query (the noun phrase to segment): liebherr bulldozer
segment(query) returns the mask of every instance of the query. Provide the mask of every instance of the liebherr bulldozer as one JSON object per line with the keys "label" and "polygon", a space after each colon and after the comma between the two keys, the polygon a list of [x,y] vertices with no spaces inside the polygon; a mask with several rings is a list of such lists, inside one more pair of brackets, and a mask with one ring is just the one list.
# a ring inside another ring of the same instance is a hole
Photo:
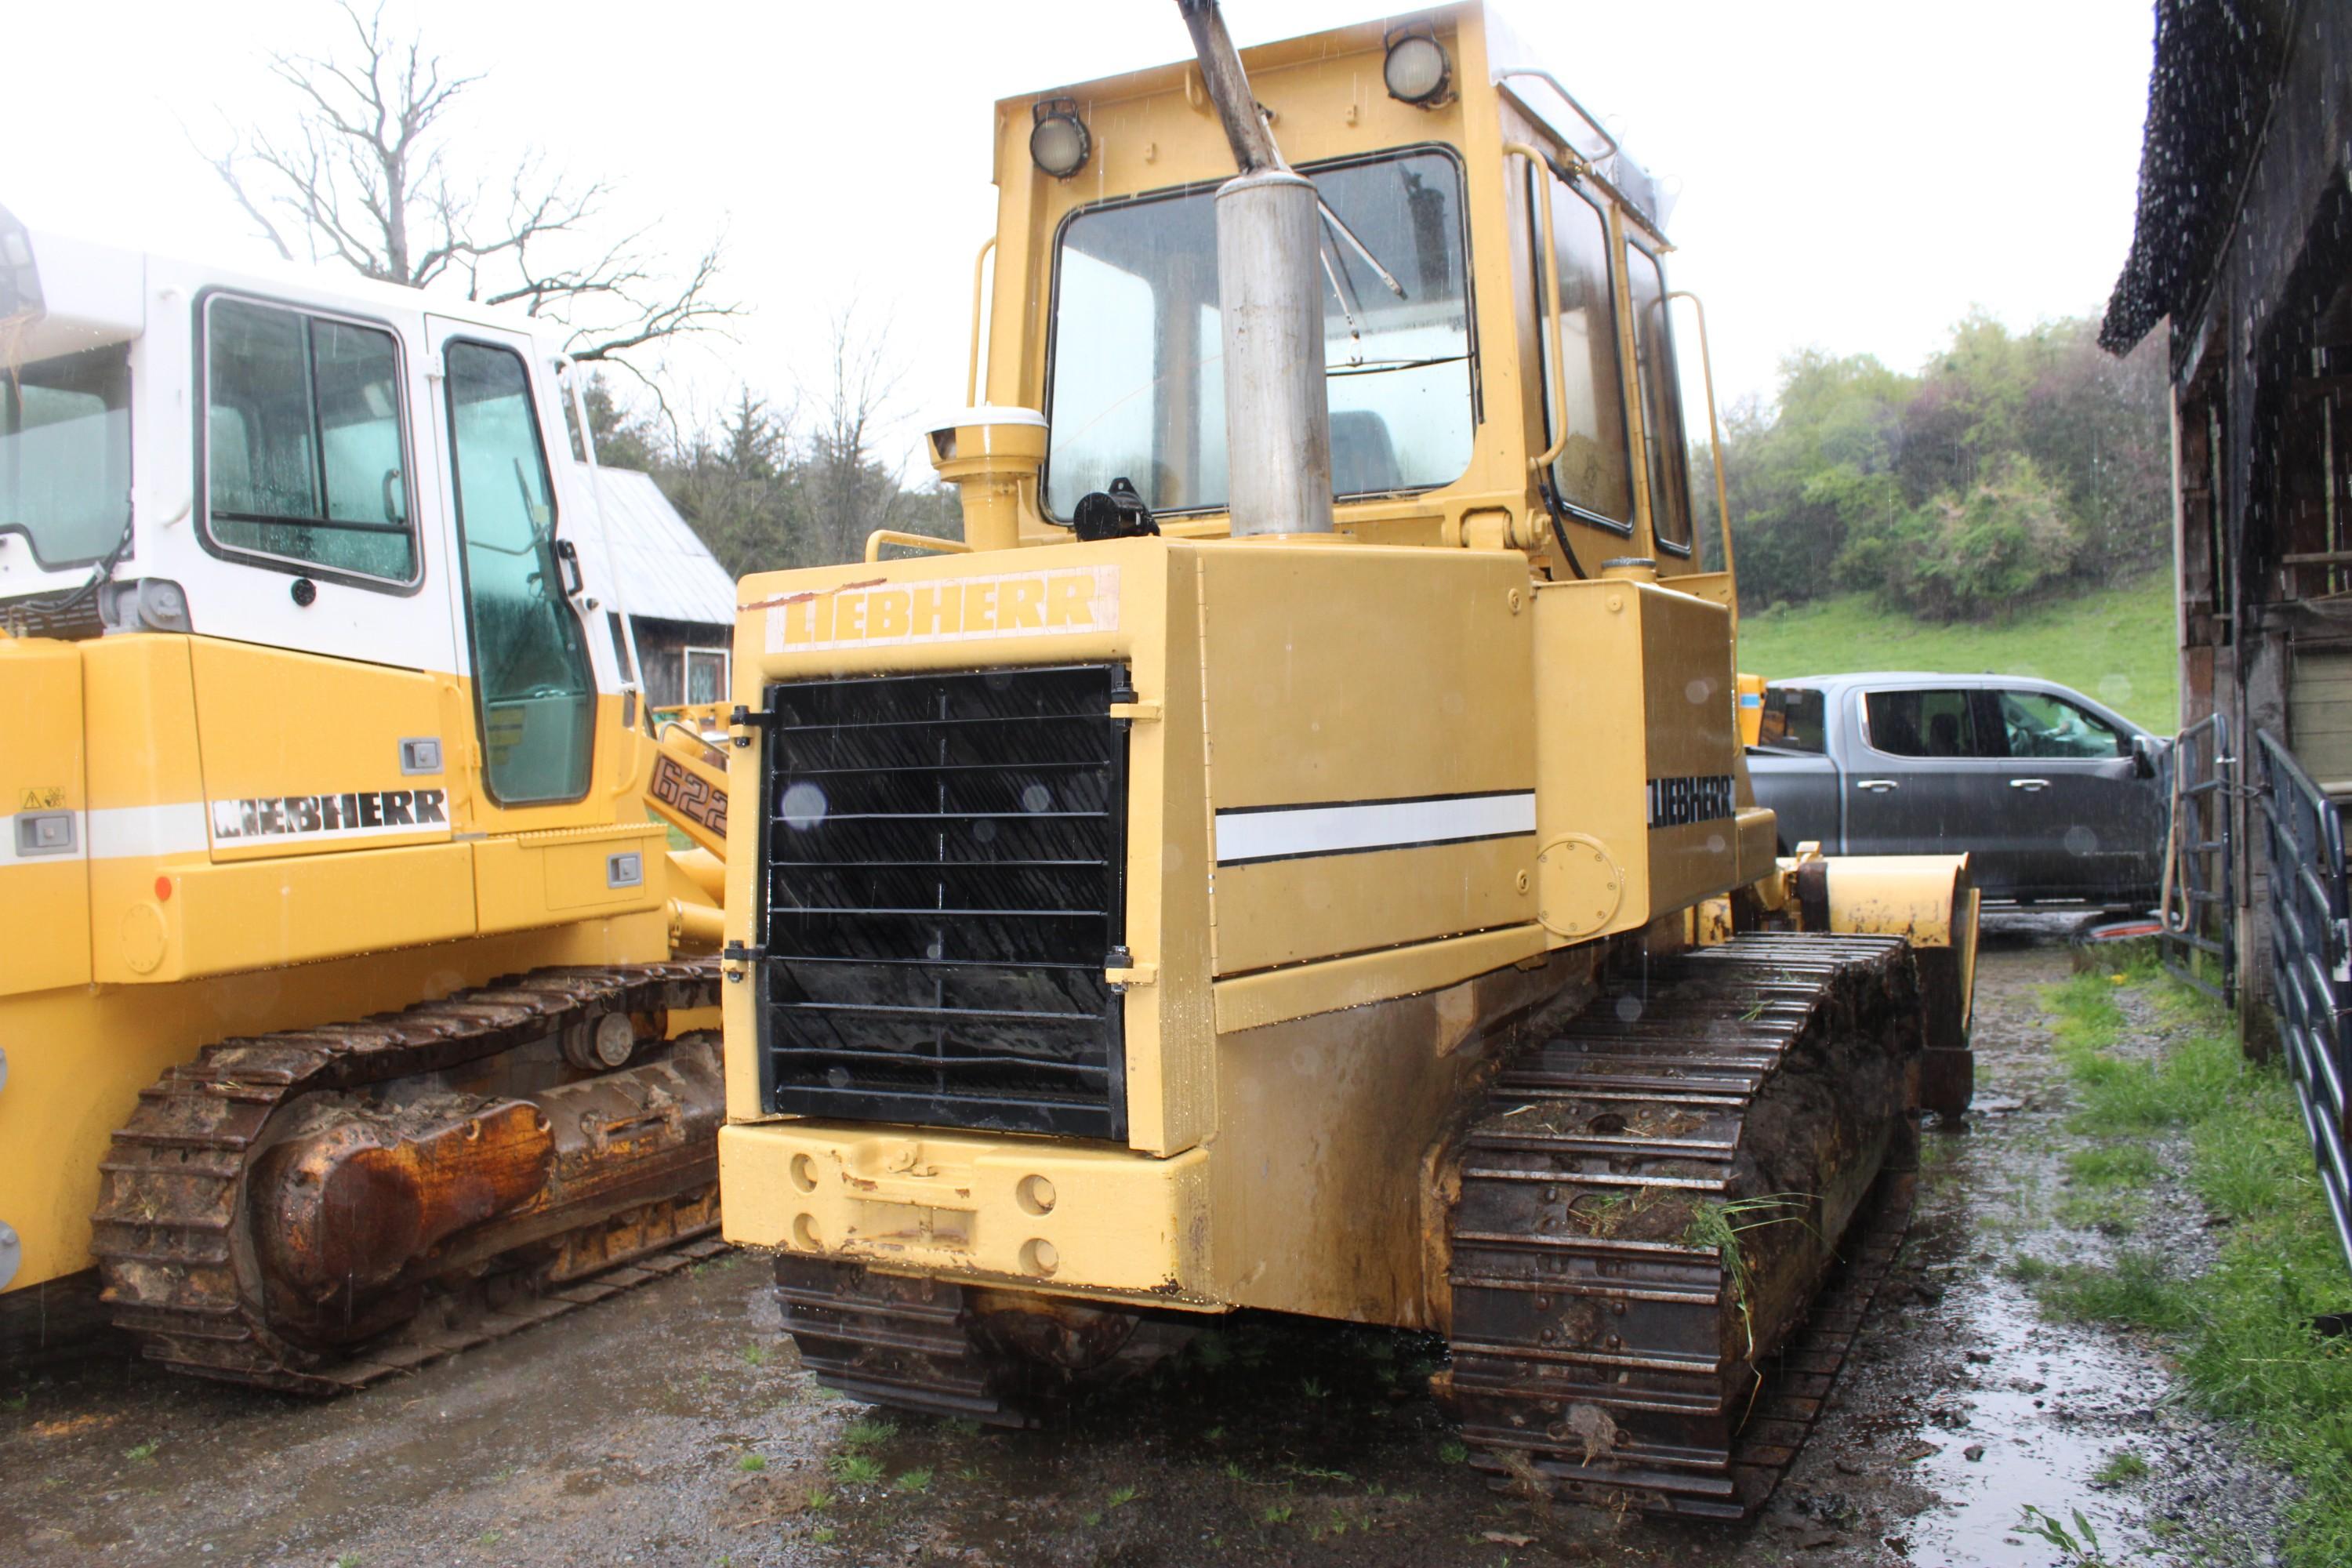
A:
{"label": "liebherr bulldozer", "polygon": [[104,1313],[175,1369],[274,1388],[331,1394],[538,1321],[718,1248],[714,1137],[722,1114],[716,949],[726,823],[723,749],[644,712],[624,588],[610,566],[572,369],[526,320],[386,286],[220,269],[30,230],[0,211],[0,1357],[25,1352],[100,1295]]}
{"label": "liebherr bulldozer", "polygon": [[1197,59],[998,103],[998,228],[978,264],[970,405],[928,437],[965,511],[960,548],[746,578],[736,641],[731,792],[759,805],[729,841],[724,996],[728,1110],[719,1155],[728,1237],[774,1250],[784,1324],[820,1378],[862,1400],[1014,1426],[1237,1308],[1433,1331],[1451,1341],[1440,1388],[1483,1466],[1579,1497],[1713,1518],[1754,1509],[1802,1436],[1901,1231],[1922,1106],[1964,1106],[1975,907],[1964,859],[1779,859],[1772,816],[1750,805],[1737,724],[1730,537],[1708,571],[1696,547],[1660,189],[1609,133],[1473,4],[1234,53],[1211,0],[1181,0]]}

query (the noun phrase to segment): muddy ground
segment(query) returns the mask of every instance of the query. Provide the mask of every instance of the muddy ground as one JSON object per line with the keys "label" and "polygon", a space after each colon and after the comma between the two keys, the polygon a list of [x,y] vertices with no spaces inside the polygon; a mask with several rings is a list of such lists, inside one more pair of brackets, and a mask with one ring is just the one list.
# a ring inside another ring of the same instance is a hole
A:
{"label": "muddy ground", "polygon": [[[2286,1486],[2174,1398],[2158,1352],[2110,1331],[2044,1321],[2005,1269],[2020,1258],[2096,1257],[2110,1242],[2064,1191],[2065,1101],[2037,990],[2067,973],[2066,921],[2010,917],[1989,930],[1978,1011],[1979,1108],[1962,1126],[1930,1130],[1915,1230],[1821,1425],[1764,1517],[1743,1529],[1679,1527],[1535,1505],[1488,1489],[1423,1388],[1441,1348],[1426,1340],[1255,1320],[1235,1322],[1158,1380],[1097,1400],[1055,1434],[987,1434],[915,1418],[876,1426],[873,1412],[815,1389],[782,1338],[759,1258],[721,1258],[409,1378],[328,1406],[186,1383],[110,1352],[31,1374],[0,1371],[0,1560],[12,1563],[526,1564],[2045,1564],[2071,1559],[2019,1526],[2026,1505],[2090,1520],[2108,1562],[2257,1564],[2273,1561]],[[2190,1255],[2210,1245],[2193,1202],[2168,1182],[2153,1194],[2138,1239]],[[2126,1450],[2148,1467],[2137,1479],[2100,1479]]]}

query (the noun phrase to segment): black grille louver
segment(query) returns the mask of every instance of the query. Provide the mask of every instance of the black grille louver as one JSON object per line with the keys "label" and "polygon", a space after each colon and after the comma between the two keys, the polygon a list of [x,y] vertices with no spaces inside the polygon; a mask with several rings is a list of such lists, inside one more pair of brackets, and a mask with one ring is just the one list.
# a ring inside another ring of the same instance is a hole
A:
{"label": "black grille louver", "polygon": [[1132,697],[1121,667],[1102,665],[793,681],[767,689],[764,934],[761,946],[762,1045],[769,1109],[778,1113],[1118,1139],[1126,1135],[1120,1004],[1104,975],[1123,939],[1127,733],[1108,707]]}

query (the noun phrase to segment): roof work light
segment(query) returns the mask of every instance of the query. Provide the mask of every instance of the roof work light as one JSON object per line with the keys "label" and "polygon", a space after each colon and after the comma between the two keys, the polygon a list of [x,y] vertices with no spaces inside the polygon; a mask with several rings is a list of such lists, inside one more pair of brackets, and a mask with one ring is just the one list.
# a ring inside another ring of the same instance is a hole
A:
{"label": "roof work light", "polygon": [[1402,101],[1422,107],[1433,107],[1444,100],[1450,82],[1450,60],[1443,46],[1432,36],[1419,30],[1398,35],[1389,43],[1383,67],[1383,78],[1390,95]]}
{"label": "roof work light", "polygon": [[1040,170],[1055,178],[1066,179],[1085,166],[1091,151],[1091,137],[1077,114],[1075,101],[1066,98],[1044,100],[1033,107],[1034,124],[1029,144],[1033,161]]}

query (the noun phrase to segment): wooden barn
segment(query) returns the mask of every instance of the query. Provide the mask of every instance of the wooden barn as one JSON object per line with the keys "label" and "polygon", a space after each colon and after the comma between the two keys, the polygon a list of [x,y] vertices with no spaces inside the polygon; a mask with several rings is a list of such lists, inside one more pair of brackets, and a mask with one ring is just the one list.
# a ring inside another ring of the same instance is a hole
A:
{"label": "wooden barn", "polygon": [[2352,802],[2352,7],[2332,0],[2160,0],[2134,246],[2107,310],[2101,342],[2119,354],[2168,322],[2174,409],[2178,610],[2182,734],[2168,944],[2175,961],[2236,1001],[2249,1048],[2288,1052],[2339,1230],[2352,1250],[2352,1166],[2347,1159],[2347,1081],[2352,1079],[2352,901],[2347,899],[2344,807]]}

